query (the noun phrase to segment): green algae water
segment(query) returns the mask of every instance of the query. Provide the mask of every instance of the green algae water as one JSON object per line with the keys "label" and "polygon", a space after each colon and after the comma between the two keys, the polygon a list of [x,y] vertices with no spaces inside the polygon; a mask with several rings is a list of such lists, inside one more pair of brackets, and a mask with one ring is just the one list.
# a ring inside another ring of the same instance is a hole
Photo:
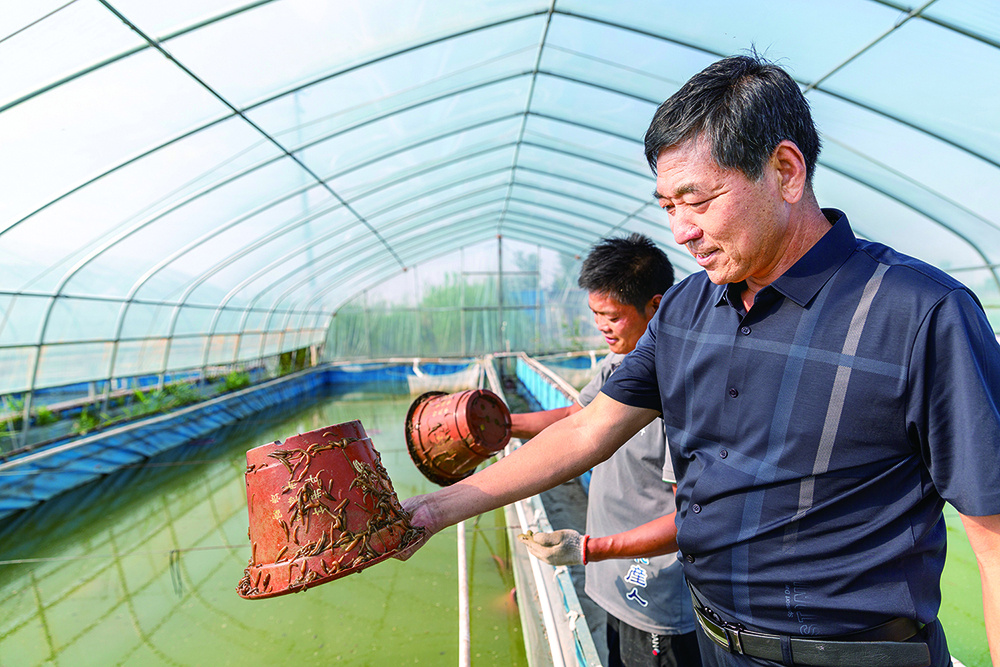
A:
{"label": "green algae water", "polygon": [[[349,665],[458,664],[457,529],[442,531],[406,563],[392,559],[300,593],[260,600],[243,600],[235,589],[249,558],[248,525],[244,479],[246,449],[332,424],[359,419],[380,455],[400,499],[437,488],[419,474],[406,452],[403,429],[410,396],[332,396],[302,403],[293,411],[270,411],[133,468],[122,470],[14,517],[0,529],[0,666],[45,665]],[[466,523],[473,665],[527,665],[501,513],[497,512]]]}

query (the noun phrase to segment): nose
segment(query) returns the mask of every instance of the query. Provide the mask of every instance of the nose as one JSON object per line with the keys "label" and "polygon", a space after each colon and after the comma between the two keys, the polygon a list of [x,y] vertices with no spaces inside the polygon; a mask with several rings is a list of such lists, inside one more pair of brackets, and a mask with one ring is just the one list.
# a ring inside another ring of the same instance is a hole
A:
{"label": "nose", "polygon": [[608,320],[604,317],[599,315],[595,315],[595,323],[596,327],[601,333],[605,333],[610,331],[610,326]]}
{"label": "nose", "polygon": [[685,207],[678,206],[670,220],[670,227],[676,243],[680,245],[684,245],[691,241],[700,237],[703,231],[691,222],[685,211],[681,210]]}

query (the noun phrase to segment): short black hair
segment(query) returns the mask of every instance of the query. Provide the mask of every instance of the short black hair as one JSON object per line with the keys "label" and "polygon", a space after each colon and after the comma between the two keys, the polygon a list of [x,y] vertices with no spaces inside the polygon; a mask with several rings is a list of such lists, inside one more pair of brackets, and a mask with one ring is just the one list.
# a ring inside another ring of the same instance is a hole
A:
{"label": "short black hair", "polygon": [[709,141],[713,158],[720,167],[741,171],[750,180],[759,179],[768,160],[781,141],[792,140],[803,154],[807,168],[807,180],[811,184],[820,149],[820,140],[806,100],[799,87],[784,69],[753,53],[726,58],[714,63],[695,75],[657,109],[645,136],[645,156],[655,174],[657,157],[662,150],[701,136]]}
{"label": "short black hair", "polygon": [[623,304],[631,305],[641,312],[654,296],[664,293],[674,282],[674,270],[665,253],[649,238],[639,233],[634,233],[626,237],[607,238],[594,245],[582,265],[578,285],[590,293],[608,294]]}

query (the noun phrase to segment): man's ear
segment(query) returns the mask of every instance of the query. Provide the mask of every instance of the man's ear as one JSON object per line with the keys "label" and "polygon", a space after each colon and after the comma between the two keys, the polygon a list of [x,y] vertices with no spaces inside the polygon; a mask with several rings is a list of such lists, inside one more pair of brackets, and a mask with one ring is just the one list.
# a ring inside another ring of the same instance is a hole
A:
{"label": "man's ear", "polygon": [[789,204],[797,203],[802,197],[807,187],[807,168],[804,156],[795,143],[787,139],[778,144],[771,157],[771,163],[778,175],[782,198]]}
{"label": "man's ear", "polygon": [[662,294],[657,294],[648,302],[645,308],[645,314],[647,319],[651,319],[657,310],[662,298]]}

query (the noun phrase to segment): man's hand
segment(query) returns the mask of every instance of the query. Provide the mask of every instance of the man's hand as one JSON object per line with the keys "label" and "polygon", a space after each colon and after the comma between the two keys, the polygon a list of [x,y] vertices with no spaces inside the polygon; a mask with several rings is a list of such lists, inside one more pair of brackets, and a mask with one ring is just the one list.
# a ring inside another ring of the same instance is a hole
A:
{"label": "man's hand", "polygon": [[519,540],[524,544],[531,555],[553,566],[584,564],[586,537],[571,528],[548,533],[528,533],[519,535]]}
{"label": "man's hand", "polygon": [[405,499],[401,503],[403,510],[409,514],[411,526],[421,533],[414,538],[404,550],[394,555],[396,559],[403,561],[407,560],[421,547],[427,542],[429,538],[441,528],[438,524],[434,509],[435,505],[431,498],[432,494],[424,494]]}

